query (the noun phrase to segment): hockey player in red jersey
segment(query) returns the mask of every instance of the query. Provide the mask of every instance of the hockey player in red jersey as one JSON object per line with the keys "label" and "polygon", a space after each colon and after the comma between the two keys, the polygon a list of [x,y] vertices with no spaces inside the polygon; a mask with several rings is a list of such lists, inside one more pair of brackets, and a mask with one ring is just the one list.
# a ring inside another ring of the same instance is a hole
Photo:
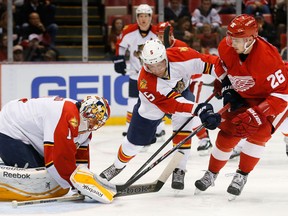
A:
{"label": "hockey player in red jersey", "polygon": [[[157,35],[164,45],[164,35],[165,29],[170,28],[169,31],[169,47],[188,47],[188,45],[184,42],[180,40],[174,38],[174,34],[173,33],[174,29],[172,25],[168,22],[159,22],[157,28]],[[203,128],[203,129],[198,132],[200,133],[197,133],[197,136],[200,141],[199,140],[199,145],[197,148],[197,152],[198,150],[200,156],[204,156],[210,154],[212,148],[212,144],[209,137],[207,129]],[[203,82],[199,76],[200,75],[197,75],[197,79],[194,79],[190,86],[190,90],[191,90],[194,96],[194,100],[197,104],[199,101],[199,99],[203,84]],[[194,125],[199,125],[200,120],[198,117],[194,117],[196,118],[193,118]]]}
{"label": "hockey player in red jersey", "polygon": [[[219,114],[213,112],[213,108],[211,104],[207,103],[196,104],[191,101],[192,92],[190,92],[189,85],[191,81],[191,77],[196,74],[207,73],[214,73],[214,68],[212,64],[216,63],[219,58],[201,54],[194,50],[188,47],[174,47],[166,50],[160,39],[156,39],[146,41],[141,56],[143,63],[138,79],[139,99],[133,110],[133,114],[127,135],[119,149],[115,162],[100,174],[101,177],[110,180],[120,173],[126,165],[143,147],[152,143],[155,138],[156,129],[165,114],[171,114],[173,131],[177,131],[191,115],[195,114],[199,115],[202,122],[207,122],[207,129],[215,129],[220,123],[221,118]],[[184,158],[173,172],[172,188],[182,190],[184,187],[184,179],[186,168],[186,164],[190,155],[191,143],[191,138],[179,148],[185,154]],[[191,133],[192,129],[192,123],[191,121],[173,138],[173,145],[177,144]]]}
{"label": "hockey player in red jersey", "polygon": [[[129,126],[131,119],[133,108],[136,103],[138,99],[137,78],[142,66],[140,55],[145,41],[157,38],[156,32],[157,26],[152,24],[152,18],[153,10],[149,5],[145,4],[140,4],[136,9],[136,19],[137,23],[127,25],[123,30],[122,34],[119,40],[116,45],[116,54],[113,60],[114,64],[114,68],[116,72],[124,75],[125,74],[129,76],[128,97],[128,101],[126,119],[126,129]],[[126,68],[125,55],[128,50],[129,52],[129,58],[130,68]],[[164,136],[164,124],[162,124],[158,129],[157,133],[159,137],[163,134]],[[127,135],[127,131],[123,132],[123,136]]]}
{"label": "hockey player in red jersey", "polygon": [[[48,97],[28,99],[25,98],[11,101],[6,104],[1,111],[0,116],[0,156],[5,166],[0,165],[0,200],[28,200],[53,197],[64,195],[68,192],[70,187],[80,188],[81,194],[90,196],[103,203],[102,198],[84,189],[81,189],[82,183],[88,185],[95,180],[86,176],[91,174],[87,167],[76,167],[80,164],[85,164],[89,167],[89,143],[92,137],[92,131],[96,130],[104,125],[110,114],[110,110],[108,102],[104,98],[97,96],[88,96],[81,102],[66,98],[55,97]],[[29,178],[11,178],[14,176],[29,176]],[[76,174],[78,179],[73,179]],[[108,199],[113,199],[110,195]],[[96,192],[99,189],[94,188]]]}
{"label": "hockey player in red jersey", "polygon": [[209,187],[214,185],[214,182],[218,174],[228,161],[234,147],[242,138],[246,138],[240,156],[240,160],[238,168],[227,190],[233,199],[240,195],[247,180],[248,175],[254,168],[260,159],[266,144],[273,133],[278,127],[287,115],[288,87],[288,72],[276,48],[258,36],[258,30],[256,20],[251,16],[244,14],[238,16],[232,20],[228,26],[227,35],[220,43],[218,49],[222,67],[221,71],[218,66],[216,72],[222,83],[222,92],[224,104],[231,103],[231,111],[223,114],[219,132],[216,141],[216,145],[211,154],[208,169],[202,178],[196,181],[195,185],[198,190],[204,191]]}

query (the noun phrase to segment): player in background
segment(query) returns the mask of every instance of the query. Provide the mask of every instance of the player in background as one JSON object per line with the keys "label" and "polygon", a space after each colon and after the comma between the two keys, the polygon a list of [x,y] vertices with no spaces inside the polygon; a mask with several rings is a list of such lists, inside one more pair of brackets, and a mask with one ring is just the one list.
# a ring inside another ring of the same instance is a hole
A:
{"label": "player in background", "polygon": [[[138,74],[142,66],[140,55],[145,41],[157,38],[156,32],[157,26],[152,24],[152,16],[153,12],[151,7],[146,4],[142,4],[137,7],[136,12],[136,17],[137,23],[131,24],[126,26],[123,30],[122,35],[120,39],[116,45],[116,55],[113,59],[114,63],[114,68],[116,72],[125,75],[125,74],[129,75],[128,104],[127,108],[126,121],[126,131],[129,126],[131,119],[133,108],[137,102],[139,93],[137,87],[137,80]],[[164,122],[157,128],[157,136],[160,137],[165,134],[164,127]],[[128,50],[129,52],[129,56],[130,68],[126,69],[125,55]],[[126,136],[127,132],[123,132],[123,136]]]}
{"label": "player in background", "polygon": [[[172,26],[169,22],[160,22],[159,24],[158,22],[157,35],[160,40],[161,40],[164,45],[164,32],[167,27],[170,27],[169,36],[169,42],[170,46],[168,47],[188,47],[188,45],[184,42],[180,40],[174,38],[174,33],[173,35],[174,30]],[[197,151],[198,151],[200,156],[202,156],[210,154],[212,148],[212,144],[209,137],[208,130],[204,128],[196,134],[199,140],[199,146],[198,144]],[[194,102],[198,103],[203,83],[203,82],[199,76],[198,74],[190,85],[190,89],[194,96]],[[195,127],[200,124],[201,121],[200,121],[199,117],[194,117],[192,121],[195,122],[192,124],[196,126]],[[195,129],[197,128],[192,128]]]}
{"label": "player in background", "polygon": [[[214,113],[212,105],[208,103],[203,103],[199,104],[192,102],[193,95],[190,91],[189,86],[192,76],[196,74],[209,73],[214,73],[214,69],[213,65],[218,61],[218,57],[201,54],[189,47],[176,47],[170,48],[166,51],[165,47],[159,39],[155,39],[146,41],[141,56],[143,63],[138,79],[139,99],[133,110],[133,113],[130,125],[128,129],[127,135],[119,148],[116,158],[113,164],[99,175],[109,181],[121,172],[129,161],[145,146],[149,144],[155,139],[156,129],[166,113],[171,115],[173,131],[174,133],[186,122],[188,118],[195,114],[199,116],[202,122],[208,122],[207,129],[215,129],[220,123],[221,118],[218,113]],[[184,152],[184,158],[173,172],[172,183],[172,188],[180,190],[184,189],[184,178],[188,159],[190,155],[191,143],[191,138],[180,147],[180,151]],[[192,130],[192,122],[190,121],[173,139],[173,145],[176,145],[190,134]]]}
{"label": "player in background", "polygon": [[[11,101],[6,104],[1,111],[0,116],[0,156],[5,165],[0,165],[0,200],[29,200],[61,196],[67,193],[70,188],[77,188],[83,195],[87,195],[101,202],[106,202],[105,188],[98,188],[93,185],[95,181],[93,174],[88,168],[89,164],[89,143],[92,137],[92,131],[97,130],[105,124],[110,115],[110,110],[108,102],[104,98],[97,96],[87,96],[83,101],[79,102],[71,99],[54,96],[55,97],[48,97],[28,99],[24,98]],[[82,187],[85,183],[91,190]],[[98,195],[99,191],[104,194],[102,198]],[[77,166],[80,164],[86,164],[86,166]]]}
{"label": "player in background", "polygon": [[201,191],[205,191],[208,187],[213,186],[218,174],[228,161],[233,149],[242,138],[246,139],[240,154],[240,159],[238,168],[227,190],[233,199],[240,195],[247,181],[247,177],[257,164],[261,157],[266,143],[287,115],[288,87],[288,72],[276,48],[258,36],[257,21],[251,16],[244,14],[238,16],[231,21],[227,29],[227,35],[220,43],[218,49],[222,65],[222,70],[217,70],[221,67],[216,67],[216,72],[218,76],[222,81],[222,90],[224,104],[231,103],[231,111],[223,114],[219,132],[216,140],[216,144],[211,153],[208,168],[203,177],[195,182],[196,188]]}

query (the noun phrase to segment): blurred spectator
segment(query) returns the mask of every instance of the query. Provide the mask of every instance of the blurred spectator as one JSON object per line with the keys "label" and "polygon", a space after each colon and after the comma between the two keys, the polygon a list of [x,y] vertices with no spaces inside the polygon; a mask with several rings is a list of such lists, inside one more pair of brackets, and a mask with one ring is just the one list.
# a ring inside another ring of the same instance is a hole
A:
{"label": "blurred spectator", "polygon": [[53,49],[49,49],[44,53],[43,58],[43,60],[46,61],[58,61],[58,55],[57,50]]}
{"label": "blurred spectator", "polygon": [[110,56],[114,56],[115,55],[116,45],[117,40],[120,39],[120,34],[121,34],[124,27],[124,22],[122,18],[115,18],[112,23],[111,31],[110,32],[108,36],[107,47],[108,51]]}
{"label": "blurred spectator", "polygon": [[178,23],[176,27],[175,25],[174,36],[175,38],[180,40],[184,42],[190,47],[192,47],[193,39],[195,36],[195,30],[192,25],[190,17],[181,17],[178,21]]}
{"label": "blurred spectator", "polygon": [[[30,25],[31,25],[31,16],[30,18],[31,13],[37,13],[39,17],[39,23],[44,26],[44,29],[40,28],[45,31],[50,37],[51,38],[46,41],[50,40],[49,45],[53,47],[55,46],[55,41],[58,29],[58,25],[55,22],[55,20],[56,6],[52,4],[50,0],[45,0],[40,2],[39,0],[27,0],[22,7],[20,11],[21,18],[21,22],[19,24],[24,28],[25,28]],[[35,33],[39,34],[40,33],[34,32]]]}
{"label": "blurred spectator", "polygon": [[244,0],[245,10],[243,11],[247,14],[250,14],[255,15],[256,12],[260,12],[264,14],[268,14],[270,13],[270,9],[267,1],[265,0]]}
{"label": "blurred spectator", "polygon": [[279,48],[280,48],[280,44],[278,40],[277,42],[277,36],[276,31],[273,25],[265,21],[265,19],[262,14],[263,13],[257,12],[256,11],[255,18],[256,19],[258,26],[258,35],[262,37],[267,41],[273,45]]}
{"label": "blurred spectator", "polygon": [[164,8],[164,21],[169,21],[172,26],[176,26],[179,19],[182,17],[186,16],[191,17],[190,11],[189,11],[188,7],[182,4],[182,0],[169,0],[169,1],[168,5]]}
{"label": "blurred spectator", "polygon": [[[8,17],[8,13],[5,11],[2,15],[0,19],[0,33],[3,34],[7,34],[7,27]],[[20,32],[20,29],[15,26],[15,22],[13,22],[13,44],[15,45],[19,43],[21,39],[20,34],[21,36]]]}
{"label": "blurred spectator", "polygon": [[201,4],[200,7],[195,9],[192,16],[192,25],[196,27],[197,28],[197,32],[202,32],[202,28],[205,23],[211,25],[212,29],[213,32],[217,32],[221,33],[221,27],[220,29],[221,23],[222,25],[221,19],[216,9],[212,8],[212,4],[211,0],[201,0]]}
{"label": "blurred spectator", "polygon": [[200,40],[201,52],[204,53],[209,53],[209,49],[212,48],[217,48],[220,41],[218,33],[212,32],[212,30],[211,25],[207,24],[204,24],[202,30],[202,34],[199,34],[198,36]]}
{"label": "blurred spectator", "polygon": [[29,23],[27,26],[23,27],[22,32],[23,39],[28,39],[28,36],[32,34],[37,34],[42,36],[43,43],[47,45],[48,47],[50,44],[50,38],[48,33],[47,32],[45,27],[41,21],[39,16],[38,13],[34,12],[32,12],[29,16]]}
{"label": "blurred spectator", "polygon": [[276,27],[277,35],[278,40],[280,41],[280,36],[281,34],[285,34],[287,30],[287,1],[285,0],[277,0],[274,9],[274,23]]}
{"label": "blurred spectator", "polygon": [[20,45],[15,45],[13,48],[13,61],[16,62],[23,62],[24,60],[23,47]]}
{"label": "blurred spectator", "polygon": [[0,40],[0,62],[7,61],[7,36],[6,34],[2,34],[0,37],[1,37]]}
{"label": "blurred spectator", "polygon": [[217,10],[219,14],[236,14],[236,0],[212,0],[212,7],[216,9]]}
{"label": "blurred spectator", "polygon": [[42,37],[36,34],[30,34],[28,38],[29,42],[28,45],[29,46],[24,49],[24,53],[25,61],[32,61],[34,62],[39,61],[43,61],[43,57],[45,52],[46,52],[45,45],[44,47],[41,43]]}

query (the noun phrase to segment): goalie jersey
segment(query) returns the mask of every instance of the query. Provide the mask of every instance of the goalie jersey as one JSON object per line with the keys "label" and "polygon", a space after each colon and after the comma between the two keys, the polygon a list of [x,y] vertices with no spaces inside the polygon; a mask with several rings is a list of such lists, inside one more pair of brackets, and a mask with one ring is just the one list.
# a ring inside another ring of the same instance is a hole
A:
{"label": "goalie jersey", "polygon": [[24,145],[31,145],[44,159],[45,166],[50,175],[55,179],[62,188],[68,188],[71,186],[70,177],[73,172],[76,168],[77,163],[89,164],[89,147],[88,145],[92,137],[90,132],[79,135],[78,132],[78,128],[80,120],[79,111],[76,105],[76,101],[69,99],[65,99],[58,97],[45,97],[47,98],[27,99],[26,98],[12,101],[6,104],[1,111],[0,118],[0,133],[4,134],[16,140],[21,140]]}

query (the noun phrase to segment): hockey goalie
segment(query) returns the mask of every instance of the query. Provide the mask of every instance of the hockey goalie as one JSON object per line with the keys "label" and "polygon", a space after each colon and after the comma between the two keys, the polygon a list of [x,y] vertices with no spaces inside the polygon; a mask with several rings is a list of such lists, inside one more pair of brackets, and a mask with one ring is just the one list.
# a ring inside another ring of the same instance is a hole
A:
{"label": "hockey goalie", "polygon": [[89,169],[89,143],[92,137],[92,131],[97,130],[105,124],[110,115],[110,110],[108,102],[105,98],[98,96],[87,96],[80,102],[67,98],[55,97],[28,99],[24,98],[11,101],[6,104],[1,111],[0,116],[0,157],[3,162],[0,166],[0,201],[10,201],[12,200],[23,201],[57,197],[67,194],[71,188],[76,189],[82,194],[102,203],[111,203],[116,192],[115,187],[109,183],[103,183]]}

